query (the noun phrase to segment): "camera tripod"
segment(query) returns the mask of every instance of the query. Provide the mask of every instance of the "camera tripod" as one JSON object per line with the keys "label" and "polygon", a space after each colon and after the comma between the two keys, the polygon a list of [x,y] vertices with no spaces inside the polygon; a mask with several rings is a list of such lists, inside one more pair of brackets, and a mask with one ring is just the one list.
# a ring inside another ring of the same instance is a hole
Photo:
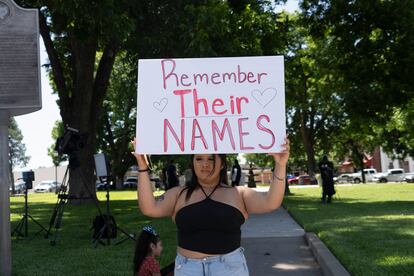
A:
{"label": "camera tripod", "polygon": [[[134,235],[130,235],[122,229],[116,225],[114,218],[110,215],[109,204],[109,185],[107,182],[107,187],[106,214],[104,214],[99,206],[97,199],[92,196],[92,193],[87,185],[82,181],[90,197],[87,198],[93,198],[93,201],[98,211],[100,217],[102,217],[104,221],[102,228],[98,232],[93,238],[93,243],[95,244],[95,248],[99,244],[105,245],[110,245],[110,236],[117,232],[112,232],[118,230],[128,236],[115,244],[118,244],[124,241],[124,240],[131,239],[135,241]],[[71,161],[75,159],[69,158],[69,165],[66,170],[63,178],[61,188],[58,194],[58,199],[55,205],[49,224],[49,228],[47,231],[46,238],[48,238],[52,231],[52,228],[54,228],[54,236],[50,243],[53,247],[57,244],[57,240],[60,238],[60,234],[64,210],[65,207],[68,200],[75,197],[71,197],[66,193],[68,192],[69,176],[69,170],[73,165]],[[106,244],[103,241],[106,235]]]}
{"label": "camera tripod", "polygon": [[[12,236],[16,234],[16,237],[28,237],[28,221],[29,219],[39,226],[41,228],[40,229],[35,235],[39,234],[40,232],[44,231],[48,232],[48,230],[44,227],[35,219],[28,213],[28,193],[27,184],[25,185],[24,198],[25,199],[24,206],[24,212],[23,216],[18,224],[15,228],[12,233]],[[22,231],[23,229],[24,227],[24,231]]]}
{"label": "camera tripod", "polygon": [[56,245],[57,240],[60,235],[60,231],[63,213],[64,212],[64,208],[67,202],[68,198],[67,192],[68,182],[68,176],[69,166],[68,166],[65,172],[62,182],[61,186],[57,195],[58,199],[56,203],[49,223],[49,227],[46,234],[46,238],[48,238],[51,233],[53,225],[55,229],[54,239],[49,242],[52,246]]}
{"label": "camera tripod", "polygon": [[73,197],[68,195],[68,185],[70,182],[69,169],[77,167],[77,162],[75,156],[70,156],[69,160],[69,164],[66,170],[63,178],[61,187],[58,193],[57,198],[58,198],[53,211],[49,224],[49,228],[47,231],[46,238],[48,238],[52,231],[52,226],[54,229],[54,236],[50,243],[53,246],[55,246],[60,235],[61,228],[64,210],[67,202],[70,199],[88,199],[92,198],[95,205],[99,213],[102,214],[101,210],[96,199],[92,195],[92,193],[88,187],[83,180],[81,181],[89,195],[90,196],[85,198]]}
{"label": "camera tripod", "polygon": [[[110,245],[110,237],[116,237],[117,230],[118,231],[122,232],[126,237],[115,243],[115,245],[121,244],[123,242],[129,239],[135,241],[135,234],[130,234],[125,231],[117,225],[113,216],[111,215],[110,211],[109,188],[110,178],[108,175],[106,178],[106,214],[102,216],[104,222],[101,228],[94,237],[93,243],[95,243],[95,248],[98,244],[105,245]],[[106,236],[106,244],[102,241]]]}

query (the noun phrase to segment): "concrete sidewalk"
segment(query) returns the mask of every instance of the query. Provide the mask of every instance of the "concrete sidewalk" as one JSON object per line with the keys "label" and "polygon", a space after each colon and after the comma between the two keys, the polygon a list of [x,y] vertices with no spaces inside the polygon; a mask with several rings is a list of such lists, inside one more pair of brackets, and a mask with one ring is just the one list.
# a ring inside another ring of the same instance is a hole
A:
{"label": "concrete sidewalk", "polygon": [[242,245],[245,249],[245,253],[250,273],[253,276],[280,275],[323,275],[320,267],[305,240],[305,232],[291,217],[286,210],[281,207],[277,210],[271,213],[262,215],[251,215],[250,217],[242,227]]}
{"label": "concrete sidewalk", "polygon": [[[302,227],[296,223],[287,211],[282,206],[279,209],[268,214],[260,215],[251,215],[242,228],[242,246],[246,249],[245,254],[249,268],[250,275],[255,276],[278,275],[315,275],[338,276],[350,276],[350,274],[325,245],[314,233],[306,233]],[[259,192],[267,192],[270,187],[256,187],[255,190]],[[308,185],[302,188],[307,188]]]}

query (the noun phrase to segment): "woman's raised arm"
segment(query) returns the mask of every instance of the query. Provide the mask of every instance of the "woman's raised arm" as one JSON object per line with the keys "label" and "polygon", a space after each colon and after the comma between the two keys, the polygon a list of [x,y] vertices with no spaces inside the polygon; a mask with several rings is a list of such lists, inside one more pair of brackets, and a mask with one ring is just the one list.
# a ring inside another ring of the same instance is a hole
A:
{"label": "woman's raised arm", "polygon": [[160,200],[156,200],[153,194],[152,186],[151,186],[149,173],[150,173],[148,165],[145,159],[145,155],[141,154],[135,152],[136,147],[136,139],[134,138],[131,142],[135,151],[131,153],[136,157],[139,170],[138,182],[137,189],[137,195],[139,207],[144,215],[152,217],[159,217],[172,216],[178,195],[178,194],[181,189],[180,187],[176,187],[169,190],[162,196]]}
{"label": "woman's raised arm", "polygon": [[281,204],[283,200],[285,190],[286,172],[286,166],[289,156],[289,140],[285,137],[285,143],[281,146],[285,149],[279,153],[269,153],[269,155],[273,157],[275,164],[275,168],[273,176],[273,180],[270,186],[269,191],[265,193],[256,191],[249,188],[241,187],[243,195],[243,199],[248,213],[265,213],[270,212],[278,208]]}

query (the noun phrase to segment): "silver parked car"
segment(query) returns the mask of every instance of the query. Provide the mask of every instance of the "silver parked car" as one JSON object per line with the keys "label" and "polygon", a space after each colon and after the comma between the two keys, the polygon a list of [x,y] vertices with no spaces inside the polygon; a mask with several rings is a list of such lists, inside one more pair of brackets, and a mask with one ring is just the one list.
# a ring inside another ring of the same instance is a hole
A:
{"label": "silver parked car", "polygon": [[382,183],[391,182],[399,182],[403,180],[405,176],[404,170],[402,169],[389,169],[387,172],[383,173],[379,173],[375,175],[374,174],[373,181],[376,182]]}
{"label": "silver parked car", "polygon": [[37,193],[56,192],[58,192],[60,189],[61,183],[51,180],[45,180],[47,181],[43,181],[34,188],[34,192]]}
{"label": "silver parked car", "polygon": [[406,174],[405,178],[404,179],[405,182],[410,183],[414,183],[414,173],[409,173],[411,174]]}
{"label": "silver parked car", "polygon": [[352,178],[351,174],[349,174],[343,173],[345,174],[338,175],[338,176],[333,178],[335,183],[351,183],[353,182],[353,178]]}

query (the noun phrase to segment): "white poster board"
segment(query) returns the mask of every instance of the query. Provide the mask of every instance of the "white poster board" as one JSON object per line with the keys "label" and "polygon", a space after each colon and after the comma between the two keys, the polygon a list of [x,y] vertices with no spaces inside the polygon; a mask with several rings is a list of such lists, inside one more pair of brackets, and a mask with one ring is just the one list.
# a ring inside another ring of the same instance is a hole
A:
{"label": "white poster board", "polygon": [[265,57],[206,58],[188,59],[151,59],[139,60],[138,75],[137,124],[136,128],[137,152],[152,154],[234,153],[280,152],[286,133],[284,70],[284,63],[283,56],[267,56]]}

